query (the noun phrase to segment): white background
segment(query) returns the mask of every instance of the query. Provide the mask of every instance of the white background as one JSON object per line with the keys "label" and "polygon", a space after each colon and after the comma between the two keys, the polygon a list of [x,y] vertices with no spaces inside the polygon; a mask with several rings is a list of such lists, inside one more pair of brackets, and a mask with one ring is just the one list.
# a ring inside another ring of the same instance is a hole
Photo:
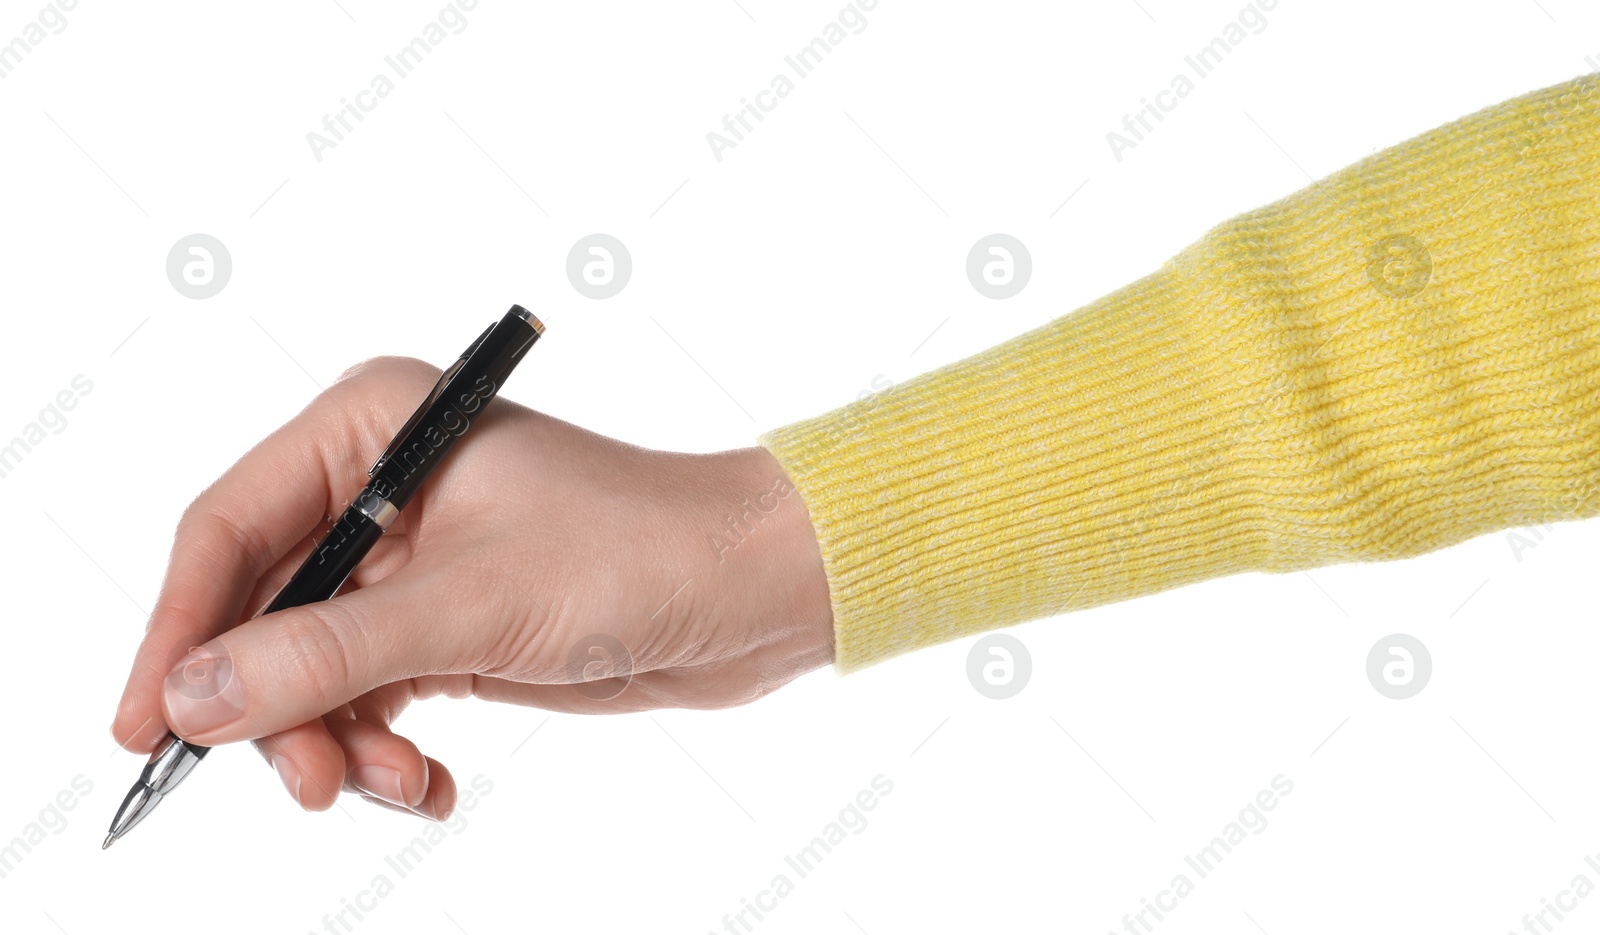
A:
{"label": "white background", "polygon": [[[897,382],[1051,320],[1151,270],[1218,221],[1282,196],[1360,157],[1486,105],[1575,76],[1600,58],[1600,16],[1578,0],[1417,3],[1286,0],[1145,141],[1117,162],[1105,137],[1239,14],[1238,0],[954,4],[888,0],[720,163],[704,137],[839,13],[838,0],[548,5],[488,0],[320,164],[305,137],[438,13],[439,0],[125,4],[87,0],[1,84],[0,435],[9,439],[80,373],[94,384],[67,422],[0,483],[4,589],[0,843],[21,832],[79,774],[93,788],[0,883],[0,924],[7,932],[100,933],[134,918],[244,932],[309,933],[386,871],[397,885],[355,928],[363,932],[716,931],[879,773],[894,784],[869,819],[754,928],[758,933],[1117,929],[1280,772],[1295,784],[1268,822],[1155,928],[1160,932],[1510,931],[1568,885],[1600,848],[1595,759],[1593,564],[1600,522],[1559,524],[1519,553],[1502,531],[1412,561],[1228,578],[1013,629],[1033,653],[1033,682],[1008,702],[980,697],[964,675],[969,641],[929,649],[842,679],[824,669],[745,709],[595,718],[443,700],[411,711],[399,726],[468,782],[480,773],[494,788],[405,879],[383,863],[421,829],[416,821],[351,800],[326,814],[301,813],[247,745],[219,750],[159,814],[111,851],[98,850],[112,812],[143,761],[115,750],[107,729],[181,510],[208,482],[356,360],[388,352],[446,362],[513,301],[534,309],[550,328],[506,395],[593,429],[652,447],[702,451],[748,446],[759,431],[845,404],[881,374]],[[1022,238],[1034,255],[1034,280],[1010,301],[980,298],[963,275],[967,248],[996,230]],[[1411,632],[1432,649],[1434,678],[1417,698],[1392,702],[1366,682],[1367,649],[1390,632]],[[218,236],[233,253],[234,278],[215,299],[182,298],[164,276],[168,248],[194,231]],[[629,245],[635,276],[615,299],[582,299],[564,277],[567,249],[597,230]],[[19,35],[41,4],[3,0],[0,42]],[[1600,926],[1600,898],[1589,897],[1557,929]]]}

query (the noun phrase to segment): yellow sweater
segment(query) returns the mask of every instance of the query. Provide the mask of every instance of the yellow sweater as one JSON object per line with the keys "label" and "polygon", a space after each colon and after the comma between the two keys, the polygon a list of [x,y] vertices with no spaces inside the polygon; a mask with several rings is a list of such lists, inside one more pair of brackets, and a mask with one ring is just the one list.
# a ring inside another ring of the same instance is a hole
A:
{"label": "yellow sweater", "polygon": [[759,435],[800,491],[819,537],[834,610],[837,670],[849,672],[905,651],[989,629],[1245,571],[1285,572],[1334,563],[1408,558],[1494,530],[1600,515],[1600,77],[1589,75],[1488,108],[1366,158],[1293,195],[1224,222],[1148,276],[1042,327],[857,403]]}

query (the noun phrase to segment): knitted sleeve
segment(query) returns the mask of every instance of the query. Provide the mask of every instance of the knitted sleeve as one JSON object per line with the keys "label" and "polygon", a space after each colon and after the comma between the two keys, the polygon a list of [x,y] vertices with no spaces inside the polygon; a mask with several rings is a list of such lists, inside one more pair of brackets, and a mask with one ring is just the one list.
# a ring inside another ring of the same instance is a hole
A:
{"label": "knitted sleeve", "polygon": [[1286,198],[1226,221],[1146,277],[1028,333],[854,404],[759,435],[799,490],[818,534],[834,612],[837,670],[846,673],[903,652],[976,632],[1245,571],[1286,572],[1327,564],[1412,557],[1492,530],[1600,515],[1600,77],[1590,75],[1487,108],[1364,159]]}

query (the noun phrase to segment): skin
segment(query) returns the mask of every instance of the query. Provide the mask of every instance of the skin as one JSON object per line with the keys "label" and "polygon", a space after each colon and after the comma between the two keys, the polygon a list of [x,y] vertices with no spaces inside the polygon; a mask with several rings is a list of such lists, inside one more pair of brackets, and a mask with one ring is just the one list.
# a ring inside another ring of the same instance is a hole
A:
{"label": "skin", "polygon": [[[251,740],[302,808],[327,810],[343,789],[384,806],[443,821],[455,807],[456,785],[448,770],[391,727],[412,701],[447,694],[577,713],[620,713],[667,707],[720,708],[751,702],[834,658],[832,611],[817,538],[804,504],[775,459],[762,447],[696,455],[648,450],[593,433],[501,398],[492,405],[333,600],[257,618],[364,483],[367,468],[439,377],[439,369],[410,358],[379,358],[357,366],[243,458],[190,505],[179,524],[161,591],[111,726],[116,741],[131,752],[150,753],[167,731],[204,746]],[[754,527],[735,548],[718,549],[710,535],[737,542],[724,521],[746,515],[748,499]]]}

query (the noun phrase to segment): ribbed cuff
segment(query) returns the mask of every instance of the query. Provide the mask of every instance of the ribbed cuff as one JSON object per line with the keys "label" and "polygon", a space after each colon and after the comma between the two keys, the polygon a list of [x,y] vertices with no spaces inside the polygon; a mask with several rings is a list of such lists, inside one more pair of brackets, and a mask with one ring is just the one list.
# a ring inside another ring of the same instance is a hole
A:
{"label": "ribbed cuff", "polygon": [[838,670],[851,671],[907,650],[976,632],[1243,571],[1289,571],[1337,562],[1411,557],[1498,528],[1600,514],[1600,166],[1600,79],[1588,76],[1474,114],[1362,161],[1288,198],[1225,222],[1149,276],[1041,328],[833,412],[764,433],[758,439],[784,466],[812,515],[832,593]]}

